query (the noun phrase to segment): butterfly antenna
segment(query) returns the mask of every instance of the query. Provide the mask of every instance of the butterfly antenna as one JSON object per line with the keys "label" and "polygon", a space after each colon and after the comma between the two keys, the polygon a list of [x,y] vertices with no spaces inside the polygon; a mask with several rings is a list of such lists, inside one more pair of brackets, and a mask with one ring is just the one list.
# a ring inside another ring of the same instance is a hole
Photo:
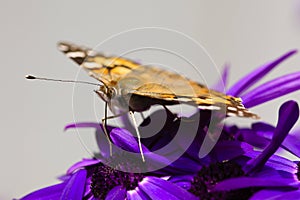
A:
{"label": "butterfly antenna", "polygon": [[42,77],[38,77],[31,75],[26,75],[25,78],[31,80],[38,80],[49,81],[60,82],[75,83],[87,84],[89,85],[102,86],[101,84],[93,83],[84,81],[68,80],[58,79],[46,78]]}
{"label": "butterfly antenna", "polygon": [[[90,76],[98,80],[102,83],[103,83],[103,84],[107,90],[109,89],[107,85],[103,80],[99,79],[100,78],[96,76],[92,73],[89,73]],[[108,80],[103,77],[101,78],[106,80],[104,81],[110,82]]]}

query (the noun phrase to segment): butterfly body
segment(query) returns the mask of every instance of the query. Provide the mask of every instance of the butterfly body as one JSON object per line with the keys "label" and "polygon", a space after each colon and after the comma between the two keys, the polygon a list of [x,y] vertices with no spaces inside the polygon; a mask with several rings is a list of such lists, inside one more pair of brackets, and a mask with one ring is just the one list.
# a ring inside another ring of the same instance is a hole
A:
{"label": "butterfly body", "polygon": [[139,95],[133,94],[135,93],[129,92],[134,90],[134,88],[132,88],[132,82],[136,82],[137,81],[132,81],[128,79],[125,81],[130,83],[128,84],[124,83],[121,85],[112,85],[108,86],[107,85],[108,89],[104,88],[100,88],[99,90],[95,91],[105,102],[107,102],[110,109],[115,115],[122,113],[127,113],[125,112],[131,111],[142,112],[148,110],[151,106],[159,104],[160,105],[172,105],[179,104],[179,102],[174,100],[172,101],[167,101],[163,99],[154,98],[150,98],[146,96]]}
{"label": "butterfly body", "polygon": [[70,58],[87,71],[93,77],[100,81],[103,85],[96,93],[107,103],[113,113],[123,113],[131,111],[141,112],[147,110],[152,106],[156,104],[163,105],[188,104],[196,106],[202,110],[220,110],[225,109],[227,116],[236,116],[254,118],[258,118],[258,116],[250,112],[244,107],[240,98],[233,97],[210,89],[201,84],[191,80],[177,73],[169,71],[156,67],[142,65],[128,59],[117,57],[108,57],[96,52],[91,49],[85,48],[65,42],[58,43],[58,48]]}

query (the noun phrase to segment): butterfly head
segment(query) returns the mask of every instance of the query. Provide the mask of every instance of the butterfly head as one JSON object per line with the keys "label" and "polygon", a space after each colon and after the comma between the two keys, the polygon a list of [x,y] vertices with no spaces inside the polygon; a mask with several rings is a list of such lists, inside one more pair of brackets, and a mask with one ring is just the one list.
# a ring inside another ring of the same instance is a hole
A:
{"label": "butterfly head", "polygon": [[102,100],[106,102],[110,102],[112,98],[113,99],[116,95],[116,91],[115,88],[106,86],[107,85],[103,85],[101,86],[100,86],[99,90],[95,90],[95,91]]}

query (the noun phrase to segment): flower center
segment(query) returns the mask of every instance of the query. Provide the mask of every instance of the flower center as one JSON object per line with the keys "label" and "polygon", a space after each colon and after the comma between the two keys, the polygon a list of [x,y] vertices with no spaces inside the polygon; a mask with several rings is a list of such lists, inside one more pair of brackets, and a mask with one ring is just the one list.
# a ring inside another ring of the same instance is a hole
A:
{"label": "flower center", "polygon": [[214,200],[223,199],[221,200],[228,199],[249,199],[256,190],[253,188],[241,189],[229,191],[212,191],[213,187],[219,182],[223,180],[235,177],[239,177],[245,175],[241,167],[237,164],[233,162],[228,161],[224,162],[218,162],[202,168],[194,178],[192,182],[192,185],[189,191],[201,199],[216,199]]}
{"label": "flower center", "polygon": [[143,179],[143,175],[139,173],[129,173],[120,171],[112,168],[101,163],[95,168],[93,175],[92,176],[91,190],[94,196],[95,197],[101,199],[105,199],[105,198],[109,191],[115,187],[116,186],[120,186],[124,188],[126,188],[126,190],[132,190],[136,188],[139,182]]}

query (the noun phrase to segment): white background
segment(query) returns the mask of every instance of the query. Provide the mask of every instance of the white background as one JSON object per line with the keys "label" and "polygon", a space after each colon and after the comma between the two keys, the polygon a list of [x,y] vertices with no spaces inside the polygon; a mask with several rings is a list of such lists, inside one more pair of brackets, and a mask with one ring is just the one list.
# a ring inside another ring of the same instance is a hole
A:
{"label": "white background", "polygon": [[[153,1],[149,2],[133,1],[85,1],[80,2],[68,1],[2,1],[0,10],[1,34],[0,40],[1,70],[1,129],[0,152],[1,159],[0,176],[0,199],[10,199],[14,197],[19,197],[33,190],[56,182],[55,177],[65,172],[68,166],[84,157],[89,157],[87,151],[83,148],[74,131],[63,132],[63,126],[73,121],[72,96],[73,85],[25,81],[24,76],[29,73],[50,77],[74,79],[78,70],[76,66],[55,49],[58,40],[67,40],[93,47],[112,35],[133,28],[149,26],[155,26],[169,28],[185,33],[199,42],[204,46],[221,69],[225,62],[231,63],[230,83],[234,83],[239,78],[256,67],[290,50],[300,47],[300,1],[294,1],[225,1]],[[261,116],[263,120],[275,124],[278,106],[287,99],[300,99],[299,92],[251,109]],[[76,99],[88,107],[81,106],[76,108],[76,119],[83,121],[94,121],[95,116],[90,114],[90,104],[94,100],[93,87],[81,86],[86,92]],[[297,54],[267,76],[266,80],[291,72],[300,70],[300,54]],[[209,81],[214,81],[217,77],[205,77]],[[85,134],[92,134],[92,130],[87,130]],[[81,79],[92,80],[86,76]]]}

